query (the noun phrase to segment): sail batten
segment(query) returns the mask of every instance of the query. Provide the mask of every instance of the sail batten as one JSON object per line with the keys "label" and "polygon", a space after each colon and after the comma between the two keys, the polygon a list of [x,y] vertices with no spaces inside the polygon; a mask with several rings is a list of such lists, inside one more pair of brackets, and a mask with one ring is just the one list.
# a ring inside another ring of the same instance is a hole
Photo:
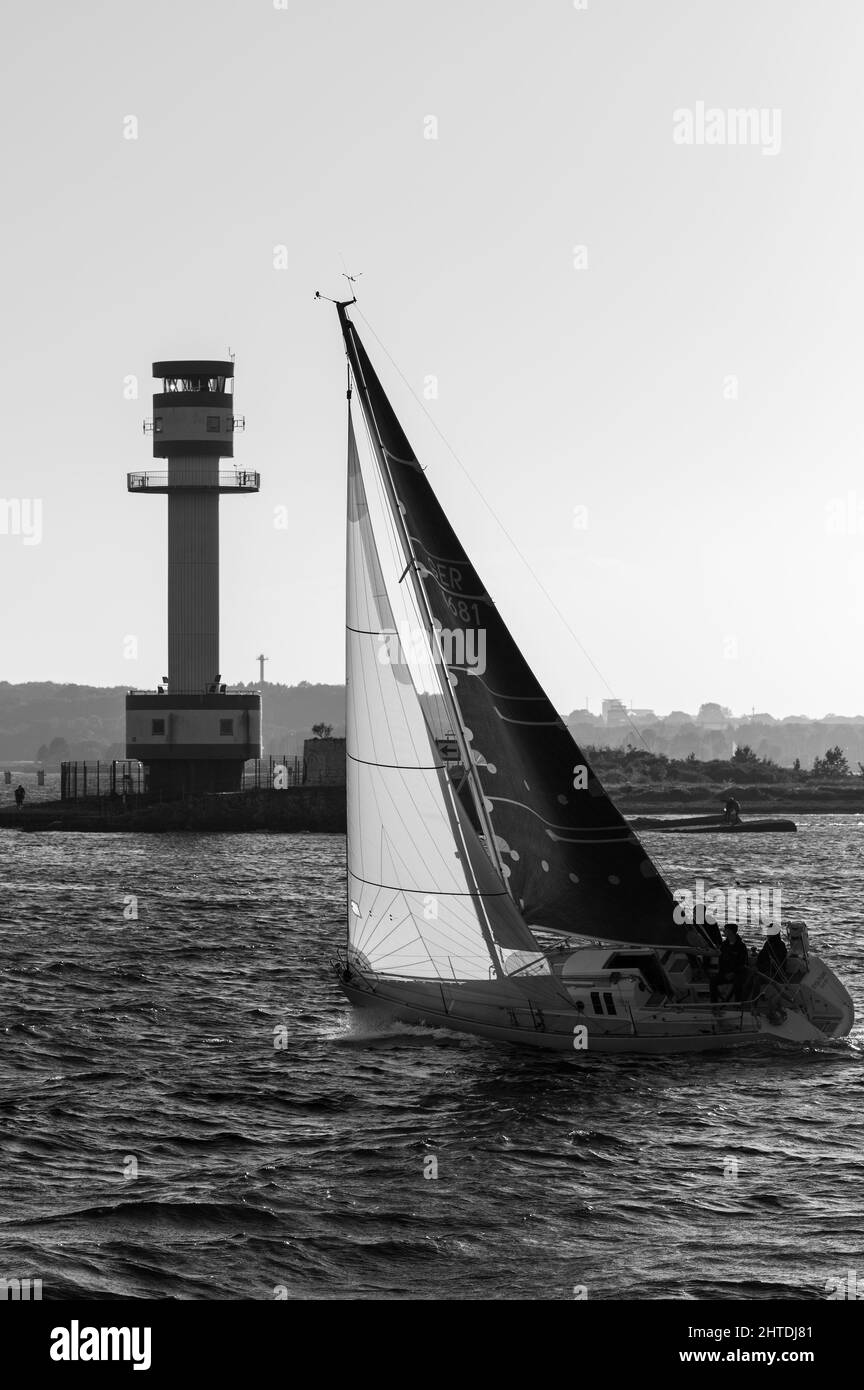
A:
{"label": "sail batten", "polygon": [[[531,926],[644,944],[705,945],[702,936],[675,919],[675,900],[653,862],[606,793],[583,750],[576,743],[525,660],[458,539],[410,445],[352,323],[341,305],[339,310],[349,361],[367,421],[371,422],[387,464],[398,513],[413,552],[407,556],[435,624],[451,638],[451,659],[445,658],[445,678],[470,748],[469,773],[481,799],[481,812],[489,827],[501,876]],[[482,644],[484,662],[466,663],[465,652],[479,653]],[[496,879],[500,876],[487,857],[486,863]]]}

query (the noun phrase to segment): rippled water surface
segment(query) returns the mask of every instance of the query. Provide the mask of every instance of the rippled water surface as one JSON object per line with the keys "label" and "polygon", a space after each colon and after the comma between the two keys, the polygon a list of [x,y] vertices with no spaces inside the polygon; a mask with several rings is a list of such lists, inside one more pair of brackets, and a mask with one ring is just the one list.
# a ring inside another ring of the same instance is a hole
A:
{"label": "rippled water surface", "polygon": [[[824,1297],[826,1280],[864,1266],[864,1027],[857,1023],[850,1040],[820,1049],[649,1059],[525,1052],[443,1032],[383,1026],[353,1013],[332,982],[329,960],[343,937],[344,843],[340,837],[0,834],[0,1275],[43,1278],[44,1297],[273,1298],[280,1288],[293,1298],[571,1298],[579,1285],[593,1298]],[[813,945],[843,977],[864,1023],[864,816],[806,817],[797,836],[643,837],[674,887],[768,884],[782,889],[784,915],[807,917]]]}

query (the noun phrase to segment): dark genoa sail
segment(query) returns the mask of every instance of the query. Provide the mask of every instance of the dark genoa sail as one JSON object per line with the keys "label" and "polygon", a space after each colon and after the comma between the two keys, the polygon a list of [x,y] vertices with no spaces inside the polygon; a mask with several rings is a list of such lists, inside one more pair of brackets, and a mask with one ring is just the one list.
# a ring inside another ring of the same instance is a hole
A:
{"label": "dark genoa sail", "polygon": [[534,676],[456,536],[410,446],[343,305],[338,308],[349,360],[373,444],[389,471],[431,613],[448,638],[442,646],[509,887],[529,926],[645,944],[706,945],[700,932],[674,920],[675,899],[636,836],[607,795],[586,758]]}

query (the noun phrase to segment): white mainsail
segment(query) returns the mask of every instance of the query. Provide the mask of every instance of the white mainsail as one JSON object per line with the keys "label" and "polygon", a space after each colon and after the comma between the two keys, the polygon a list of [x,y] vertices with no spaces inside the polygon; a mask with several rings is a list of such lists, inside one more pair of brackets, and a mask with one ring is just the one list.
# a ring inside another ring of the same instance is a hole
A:
{"label": "white mainsail", "polygon": [[349,411],[346,646],[349,941],[355,961],[376,973],[415,979],[487,979],[502,963],[495,946],[530,950],[535,945],[464,815],[425,719],[412,674],[392,636],[396,628],[373,529],[353,425]]}

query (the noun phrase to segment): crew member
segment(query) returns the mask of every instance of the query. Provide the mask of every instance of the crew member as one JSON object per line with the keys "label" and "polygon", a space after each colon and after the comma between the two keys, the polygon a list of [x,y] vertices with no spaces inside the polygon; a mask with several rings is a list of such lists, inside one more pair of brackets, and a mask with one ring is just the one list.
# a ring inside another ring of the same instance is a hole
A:
{"label": "crew member", "polygon": [[742,1001],[744,985],[748,969],[748,953],[745,943],[739,936],[737,923],[726,923],[724,927],[724,941],[719,954],[718,971],[710,978],[710,999],[717,1003],[719,986],[732,985],[732,998],[736,1001]]}
{"label": "crew member", "polygon": [[782,981],[786,980],[786,970],[787,948],[782,939],[780,924],[771,922],[765,928],[765,941],[758,954],[756,964],[759,971],[771,980]]}
{"label": "crew member", "polygon": [[19,783],[15,790],[14,795],[16,806],[19,810],[23,805],[26,794],[26,791],[23,785]]}
{"label": "crew member", "polygon": [[736,798],[730,796],[726,801],[724,807],[724,819],[727,824],[736,824],[740,822],[740,806]]}

